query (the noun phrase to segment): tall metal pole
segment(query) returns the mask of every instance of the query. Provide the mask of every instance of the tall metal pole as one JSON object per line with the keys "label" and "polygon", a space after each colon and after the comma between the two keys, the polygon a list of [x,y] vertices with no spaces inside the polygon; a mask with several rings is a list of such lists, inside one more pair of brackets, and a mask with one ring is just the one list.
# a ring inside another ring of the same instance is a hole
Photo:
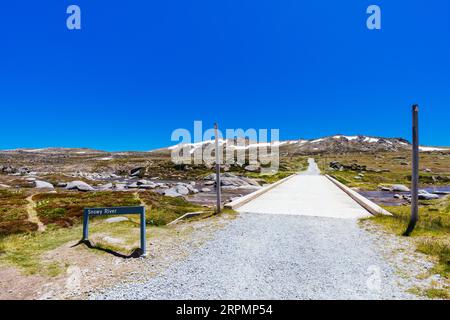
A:
{"label": "tall metal pole", "polygon": [[215,146],[216,166],[216,184],[217,200],[216,213],[220,213],[221,211],[221,190],[220,169],[220,161],[219,142],[218,129],[218,125],[216,122],[214,126],[215,132]]}
{"label": "tall metal pole", "polygon": [[419,217],[418,216],[419,211],[418,208],[418,195],[419,173],[419,132],[418,115],[419,109],[418,105],[413,105],[412,109],[413,127],[412,133],[413,133],[412,159],[412,175],[411,202],[411,216],[409,224],[406,230],[403,235],[408,237],[414,229]]}

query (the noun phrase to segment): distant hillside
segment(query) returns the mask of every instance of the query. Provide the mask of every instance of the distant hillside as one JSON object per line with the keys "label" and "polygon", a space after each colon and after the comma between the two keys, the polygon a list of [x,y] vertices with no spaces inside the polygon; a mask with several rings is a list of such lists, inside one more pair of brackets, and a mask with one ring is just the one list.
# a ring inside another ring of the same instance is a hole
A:
{"label": "distant hillside", "polygon": [[[297,140],[288,140],[269,143],[259,143],[244,138],[234,139],[220,140],[220,144],[225,148],[237,150],[245,150],[252,149],[264,146],[278,146],[281,154],[298,155],[306,155],[327,153],[378,152],[392,152],[412,149],[410,142],[402,138],[388,138],[368,136],[348,136],[339,134],[310,140],[303,139]],[[20,155],[27,156],[35,154],[45,156],[45,155],[64,156],[97,156],[101,155],[106,156],[123,157],[148,154],[155,155],[169,156],[173,150],[180,147],[179,145],[168,147],[147,152],[133,151],[110,152],[86,148],[52,148],[26,149],[0,150],[0,154],[9,155]],[[213,149],[214,141],[211,140],[184,145],[190,149],[191,155],[197,150],[209,147]],[[420,149],[423,152],[439,151],[450,152],[450,147],[439,147],[421,146]]]}
{"label": "distant hillside", "polygon": [[4,150],[1,152],[10,153],[15,153],[34,154],[32,153],[41,154],[71,154],[75,155],[77,154],[81,155],[88,154],[103,154],[108,152],[103,151],[86,148],[38,148],[34,149],[28,148],[18,148],[20,149]]}

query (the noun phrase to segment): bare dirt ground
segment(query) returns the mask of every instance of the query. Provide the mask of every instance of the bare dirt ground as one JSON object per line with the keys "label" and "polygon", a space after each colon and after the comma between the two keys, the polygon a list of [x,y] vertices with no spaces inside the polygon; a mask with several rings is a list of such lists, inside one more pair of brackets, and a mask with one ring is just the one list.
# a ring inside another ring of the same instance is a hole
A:
{"label": "bare dirt ground", "polygon": [[65,266],[65,272],[55,277],[36,275],[25,275],[19,269],[8,266],[0,266],[0,300],[47,299],[83,299],[95,289],[97,291],[118,282],[136,280],[140,278],[158,275],[170,265],[184,258],[210,238],[216,231],[224,226],[235,217],[232,213],[203,219],[180,223],[174,226],[161,228],[152,228],[148,240],[148,246],[149,254],[147,258],[125,258],[116,256],[80,245],[75,242],[70,242],[44,255],[43,260],[56,261]]}
{"label": "bare dirt ground", "polygon": [[33,223],[36,223],[38,226],[38,231],[41,232],[45,231],[46,227],[45,226],[40,220],[36,211],[35,206],[36,208],[36,204],[33,200],[33,195],[28,196],[26,199],[28,203],[27,206],[28,220]]}

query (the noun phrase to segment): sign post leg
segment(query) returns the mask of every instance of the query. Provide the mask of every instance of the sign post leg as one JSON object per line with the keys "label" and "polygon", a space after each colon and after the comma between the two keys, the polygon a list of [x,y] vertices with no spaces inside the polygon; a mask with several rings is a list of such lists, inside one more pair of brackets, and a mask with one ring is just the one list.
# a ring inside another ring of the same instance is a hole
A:
{"label": "sign post leg", "polygon": [[84,210],[83,219],[83,241],[88,241],[89,234],[88,230],[89,226],[89,215],[87,210]]}
{"label": "sign post leg", "polygon": [[141,239],[141,255],[145,257],[146,255],[147,257],[146,238],[146,210],[144,206],[142,213],[141,211],[141,215],[140,223]]}
{"label": "sign post leg", "polygon": [[215,146],[216,166],[216,194],[217,192],[216,198],[217,204],[216,213],[221,213],[221,189],[220,168],[220,163],[219,142],[218,129],[218,125],[216,122],[214,126],[215,132]]}

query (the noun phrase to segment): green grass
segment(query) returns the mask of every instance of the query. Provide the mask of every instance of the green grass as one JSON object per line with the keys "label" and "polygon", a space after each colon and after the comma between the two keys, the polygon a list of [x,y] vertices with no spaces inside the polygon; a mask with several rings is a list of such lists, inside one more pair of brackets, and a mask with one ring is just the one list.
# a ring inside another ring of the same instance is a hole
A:
{"label": "green grass", "polygon": [[424,292],[427,297],[431,299],[450,299],[450,291],[449,289],[437,288],[429,288],[424,290]]}
{"label": "green grass", "polygon": [[81,227],[73,228],[67,228],[49,227],[45,232],[41,233],[34,232],[8,236],[2,239],[3,252],[0,256],[0,262],[20,267],[27,274],[34,274],[38,273],[43,274],[55,274],[55,267],[47,269],[48,265],[47,265],[41,261],[41,255],[45,252],[55,249],[68,241],[76,240],[81,238]]}
{"label": "green grass", "polygon": [[191,203],[181,198],[168,197],[149,191],[141,192],[139,194],[140,199],[147,205],[147,224],[158,226],[165,225],[183,215],[190,212],[206,211],[205,208]]}
{"label": "green grass", "polygon": [[81,220],[84,208],[101,207],[128,206],[140,205],[140,203],[131,192],[117,192],[106,191],[102,192],[89,192],[85,193],[75,192],[66,192],[50,194],[37,194],[32,198],[37,204],[36,210],[41,221],[45,224],[56,224],[64,227],[68,227],[73,225]]}

